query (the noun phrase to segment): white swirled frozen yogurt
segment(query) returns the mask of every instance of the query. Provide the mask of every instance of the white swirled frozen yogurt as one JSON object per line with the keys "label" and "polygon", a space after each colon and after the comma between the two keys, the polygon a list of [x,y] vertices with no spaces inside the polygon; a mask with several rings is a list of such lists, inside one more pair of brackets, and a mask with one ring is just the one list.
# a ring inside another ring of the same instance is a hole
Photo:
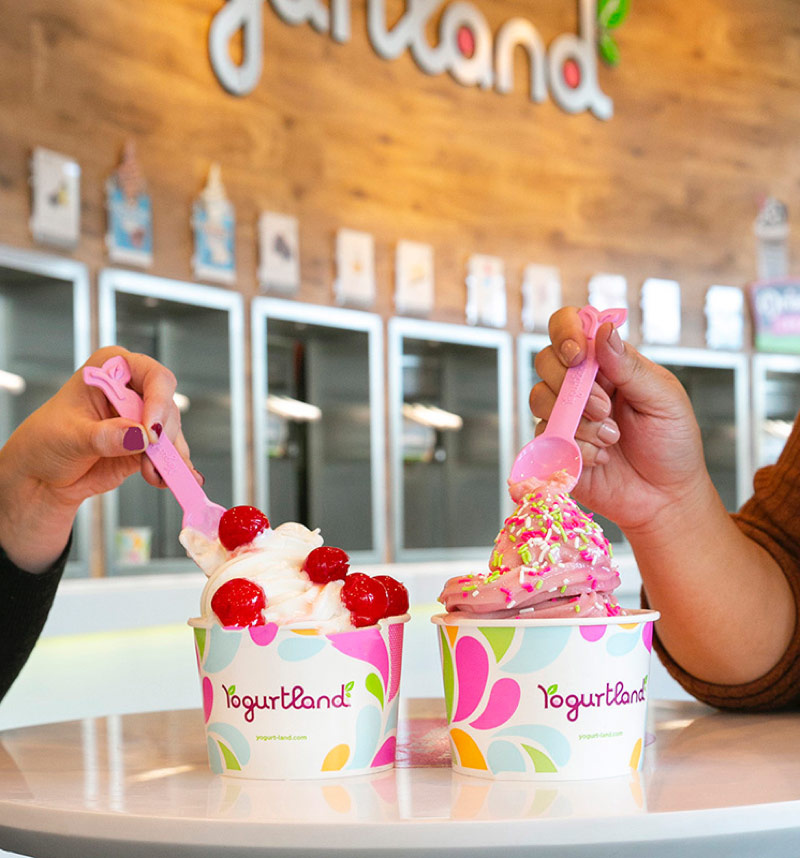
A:
{"label": "white swirled frozen yogurt", "polygon": [[201,598],[201,612],[205,620],[215,620],[225,627],[239,628],[270,623],[311,627],[327,634],[375,624],[382,618],[404,614],[408,608],[408,595],[405,587],[390,576],[369,576],[359,572],[349,573],[349,557],[342,549],[325,545],[318,530],[310,530],[301,524],[290,522],[271,529],[267,516],[253,506],[237,506],[226,511],[220,521],[218,538],[212,539],[196,530],[185,528],[180,535],[180,541],[189,555],[208,577]]}

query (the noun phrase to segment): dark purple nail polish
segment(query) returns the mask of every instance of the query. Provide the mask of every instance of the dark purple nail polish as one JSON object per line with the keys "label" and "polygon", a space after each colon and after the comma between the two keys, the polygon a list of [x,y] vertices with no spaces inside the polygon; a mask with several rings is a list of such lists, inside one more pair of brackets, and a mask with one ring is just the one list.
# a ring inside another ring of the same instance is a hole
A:
{"label": "dark purple nail polish", "polygon": [[142,430],[138,427],[131,427],[124,432],[123,443],[124,449],[134,452],[140,452],[144,450],[146,446]]}
{"label": "dark purple nail polish", "polygon": [[162,424],[155,422],[150,427],[159,439],[162,435],[163,429]]}

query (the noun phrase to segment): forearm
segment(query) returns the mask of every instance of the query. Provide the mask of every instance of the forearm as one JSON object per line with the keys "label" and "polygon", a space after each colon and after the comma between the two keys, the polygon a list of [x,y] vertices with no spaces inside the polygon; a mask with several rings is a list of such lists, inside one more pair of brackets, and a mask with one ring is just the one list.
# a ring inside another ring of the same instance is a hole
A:
{"label": "forearm", "polygon": [[[786,650],[794,632],[796,617],[795,601],[785,576],[774,557],[740,530],[729,515],[709,480],[703,480],[693,497],[672,505],[650,525],[628,535],[641,573],[649,604],[662,614],[657,630],[661,641],[674,660],[689,674],[708,682],[730,685],[744,683],[758,678],[775,666]],[[754,634],[746,634],[744,618]]]}
{"label": "forearm", "polygon": [[49,569],[62,553],[69,540],[78,506],[71,502],[65,502],[54,495],[47,486],[28,476],[18,467],[15,458],[13,444],[9,444],[0,451],[0,544],[11,561],[18,567],[28,572],[39,573]]}

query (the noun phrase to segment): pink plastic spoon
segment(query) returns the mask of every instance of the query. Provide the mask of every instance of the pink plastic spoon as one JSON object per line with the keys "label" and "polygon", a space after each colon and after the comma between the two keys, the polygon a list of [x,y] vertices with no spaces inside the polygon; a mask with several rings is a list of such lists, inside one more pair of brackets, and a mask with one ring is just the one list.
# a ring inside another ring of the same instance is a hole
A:
{"label": "pink plastic spoon", "polygon": [[523,447],[513,463],[509,482],[513,484],[532,479],[542,482],[554,482],[565,491],[570,491],[579,480],[582,470],[582,457],[574,436],[598,370],[595,354],[595,334],[600,325],[609,321],[618,326],[624,322],[627,314],[625,309],[610,309],[601,312],[588,304],[578,311],[587,341],[587,355],[581,363],[568,369],[544,432]]}
{"label": "pink plastic spoon", "polygon": [[[209,500],[189,468],[167,436],[163,434],[157,443],[149,445],[145,451],[183,510],[182,526],[196,529],[211,539],[217,538],[219,521],[225,511],[224,507]],[[100,388],[120,416],[141,423],[143,414],[143,402],[139,394],[126,386],[131,377],[130,368],[123,357],[115,356],[104,363],[101,368],[85,367],[83,373],[85,384]]]}

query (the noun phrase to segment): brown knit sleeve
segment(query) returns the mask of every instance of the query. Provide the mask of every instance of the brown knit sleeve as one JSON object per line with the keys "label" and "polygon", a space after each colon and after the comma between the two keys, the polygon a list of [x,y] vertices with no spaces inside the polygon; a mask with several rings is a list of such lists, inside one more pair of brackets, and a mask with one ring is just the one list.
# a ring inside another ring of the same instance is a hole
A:
{"label": "brown knit sleeve", "polygon": [[[760,710],[783,708],[800,708],[800,416],[798,416],[786,445],[777,463],[759,470],[754,479],[754,495],[732,518],[740,529],[773,556],[786,576],[794,597],[796,618],[794,634],[784,655],[768,673],[748,683],[737,685],[721,685],[702,681],[687,673],[675,663],[655,634],[654,647],[667,670],[688,692],[702,701],[718,708]],[[642,591],[642,602],[646,606],[646,597]],[[747,634],[750,630],[744,628],[742,633]]]}

